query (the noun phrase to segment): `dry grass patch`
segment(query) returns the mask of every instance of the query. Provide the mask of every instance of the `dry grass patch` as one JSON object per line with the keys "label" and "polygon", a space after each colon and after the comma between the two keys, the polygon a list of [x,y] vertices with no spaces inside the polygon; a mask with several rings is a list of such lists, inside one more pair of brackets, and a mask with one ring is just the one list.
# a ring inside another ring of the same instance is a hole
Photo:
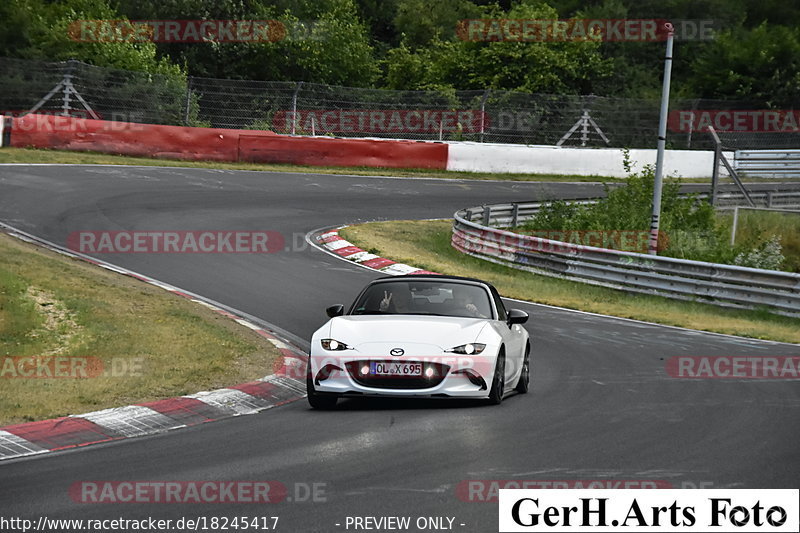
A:
{"label": "dry grass patch", "polygon": [[[259,378],[269,374],[280,355],[271,343],[248,329],[204,307],[131,278],[24,243],[0,233],[0,363],[0,425],[80,413],[227,386]],[[102,368],[111,375],[83,378],[15,378],[13,357],[61,356],[101,362]]]}

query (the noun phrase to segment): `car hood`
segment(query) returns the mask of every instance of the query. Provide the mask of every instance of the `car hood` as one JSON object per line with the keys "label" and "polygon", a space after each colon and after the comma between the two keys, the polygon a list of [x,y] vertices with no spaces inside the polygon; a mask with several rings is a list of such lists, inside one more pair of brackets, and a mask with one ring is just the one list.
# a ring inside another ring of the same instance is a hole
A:
{"label": "car hood", "polygon": [[370,315],[366,316],[345,316],[332,319],[330,323],[330,336],[357,349],[365,343],[389,343],[400,344],[404,343],[423,344],[437,346],[443,350],[459,345],[476,341],[480,333],[487,323],[487,319],[450,317],[403,315]]}

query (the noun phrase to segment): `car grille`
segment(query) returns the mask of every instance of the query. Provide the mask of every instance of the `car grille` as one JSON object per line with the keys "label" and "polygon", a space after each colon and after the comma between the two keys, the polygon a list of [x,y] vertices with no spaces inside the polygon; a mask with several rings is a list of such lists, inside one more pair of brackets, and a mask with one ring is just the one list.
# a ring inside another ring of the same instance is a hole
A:
{"label": "car grille", "polygon": [[423,363],[423,374],[429,367],[435,371],[431,377],[416,377],[402,376],[394,377],[367,375],[362,375],[359,370],[363,365],[369,363],[362,361],[351,361],[345,364],[348,372],[354,381],[360,385],[371,388],[392,389],[425,389],[435,387],[439,385],[450,370],[450,365],[429,362]]}

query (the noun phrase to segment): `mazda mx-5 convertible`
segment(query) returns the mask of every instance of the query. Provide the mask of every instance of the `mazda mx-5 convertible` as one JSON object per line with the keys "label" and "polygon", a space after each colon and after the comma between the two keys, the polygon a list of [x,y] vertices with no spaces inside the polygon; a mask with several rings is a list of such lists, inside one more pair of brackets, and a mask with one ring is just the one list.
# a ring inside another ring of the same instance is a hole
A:
{"label": "mazda mx-5 convertible", "polygon": [[379,278],[364,288],[346,313],[343,304],[327,308],[330,320],[313,334],[306,380],[309,404],[316,409],[333,408],[340,397],[363,397],[382,396],[405,397],[480,398],[499,405],[508,391],[527,392],[530,378],[529,335],[522,325],[529,318],[525,312],[513,309],[507,311],[496,289],[488,283],[475,279],[436,275],[413,275]]}

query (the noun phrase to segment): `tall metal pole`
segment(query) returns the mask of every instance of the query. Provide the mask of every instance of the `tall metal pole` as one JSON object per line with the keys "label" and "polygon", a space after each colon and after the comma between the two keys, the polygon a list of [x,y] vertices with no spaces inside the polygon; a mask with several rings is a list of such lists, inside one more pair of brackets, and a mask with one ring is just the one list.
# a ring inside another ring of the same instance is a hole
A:
{"label": "tall metal pole", "polygon": [[660,219],[663,176],[663,169],[669,101],[670,83],[672,63],[674,28],[670,23],[665,23],[665,29],[667,33],[667,40],[663,83],[658,136],[657,153],[653,199],[653,208],[650,229],[650,237],[648,251],[650,255],[657,255],[657,250]]}

